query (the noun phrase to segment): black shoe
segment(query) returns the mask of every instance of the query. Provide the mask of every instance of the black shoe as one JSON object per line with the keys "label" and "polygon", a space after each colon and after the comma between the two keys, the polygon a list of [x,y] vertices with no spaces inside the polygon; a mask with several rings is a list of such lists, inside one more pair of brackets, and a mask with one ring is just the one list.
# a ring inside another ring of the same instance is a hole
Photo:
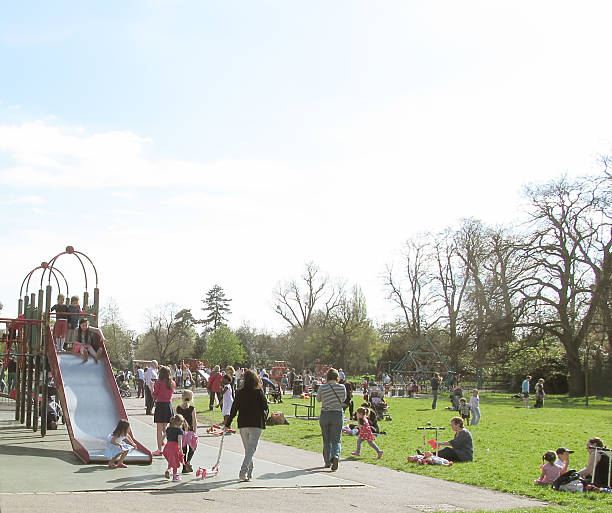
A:
{"label": "black shoe", "polygon": [[417,448],[416,451],[418,455],[424,455],[424,454],[421,450]]}
{"label": "black shoe", "polygon": [[336,457],[335,457],[331,459],[331,471],[336,471],[338,468],[339,459]]}

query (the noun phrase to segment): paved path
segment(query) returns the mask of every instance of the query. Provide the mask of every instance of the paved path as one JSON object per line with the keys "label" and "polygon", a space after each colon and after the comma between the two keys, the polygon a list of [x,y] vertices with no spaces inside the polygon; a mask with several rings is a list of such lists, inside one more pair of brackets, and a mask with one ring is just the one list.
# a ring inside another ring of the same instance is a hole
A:
{"label": "paved path", "polygon": [[[226,437],[219,476],[201,480],[192,475],[185,476],[180,484],[164,480],[165,460],[156,457],[152,465],[130,465],[128,469],[109,470],[105,465],[83,465],[72,452],[64,426],[42,438],[14,421],[11,402],[1,402],[0,410],[0,513],[37,511],[70,512],[163,511],[168,512],[203,511],[239,508],[244,511],[292,511],[296,509],[314,511],[330,510],[341,511],[373,504],[384,512],[498,510],[519,507],[540,506],[541,502],[485,489],[397,471],[356,461],[344,461],[336,474],[322,468],[320,454],[262,441],[256,454],[254,480],[247,483],[238,483],[237,474],[242,457],[242,446],[239,435]],[[144,415],[140,399],[126,399],[126,407],[135,433],[146,446],[154,448],[155,433],[152,417]],[[216,459],[219,437],[208,436],[201,428],[199,446],[192,465],[210,467]]]}

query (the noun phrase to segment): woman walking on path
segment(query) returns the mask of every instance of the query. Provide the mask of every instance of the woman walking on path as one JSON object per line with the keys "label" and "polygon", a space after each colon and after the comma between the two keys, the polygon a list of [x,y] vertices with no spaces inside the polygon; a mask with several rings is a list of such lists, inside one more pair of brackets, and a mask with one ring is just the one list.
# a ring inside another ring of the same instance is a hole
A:
{"label": "woman walking on path", "polygon": [[258,375],[250,369],[244,372],[244,384],[237,392],[228,418],[225,424],[225,430],[230,429],[233,418],[238,414],[238,425],[245,452],[244,458],[239,473],[239,481],[251,481],[253,470],[253,456],[256,451],[259,439],[265,427],[265,421],[268,414],[268,404],[265,398],[261,381]]}
{"label": "woman walking on path", "polygon": [[157,426],[157,450],[152,453],[155,456],[162,454],[163,443],[166,436],[166,429],[171,419],[174,415],[173,407],[171,402],[173,393],[176,386],[175,382],[171,380],[171,372],[169,368],[165,366],[161,366],[159,372],[159,376],[152,393],[152,397],[157,400],[154,413],[154,422]]}
{"label": "woman walking on path", "polygon": [[323,455],[325,468],[331,468],[331,471],[337,471],[339,460],[341,453],[341,435],[343,423],[343,408],[346,397],[346,390],[344,386],[337,383],[339,375],[336,369],[330,368],[327,373],[326,383],[320,386],[317,392],[317,401],[322,402],[319,420],[323,441]]}

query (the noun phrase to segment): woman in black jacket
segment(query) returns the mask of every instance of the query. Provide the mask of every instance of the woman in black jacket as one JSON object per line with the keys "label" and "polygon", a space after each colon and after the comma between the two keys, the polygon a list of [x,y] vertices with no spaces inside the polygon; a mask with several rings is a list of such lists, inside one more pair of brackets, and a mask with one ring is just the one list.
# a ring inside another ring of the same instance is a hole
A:
{"label": "woman in black jacket", "polygon": [[248,481],[252,478],[253,466],[252,460],[258,444],[259,439],[265,426],[265,421],[268,414],[268,406],[259,376],[251,370],[247,370],[244,374],[244,386],[238,390],[228,418],[225,424],[225,429],[230,428],[233,419],[238,413],[238,426],[245,451],[245,455],[239,473],[239,480]]}

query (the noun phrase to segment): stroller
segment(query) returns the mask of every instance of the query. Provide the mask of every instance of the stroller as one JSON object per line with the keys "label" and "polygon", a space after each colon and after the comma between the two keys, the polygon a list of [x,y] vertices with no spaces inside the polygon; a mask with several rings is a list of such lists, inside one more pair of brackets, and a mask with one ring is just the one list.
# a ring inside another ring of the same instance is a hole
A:
{"label": "stroller", "polygon": [[280,387],[277,385],[268,385],[267,390],[267,394],[269,402],[278,403],[282,403],[282,396]]}
{"label": "stroller", "polygon": [[131,391],[129,386],[127,382],[126,381],[122,381],[119,385],[119,390],[121,398],[122,397],[131,397]]}
{"label": "stroller", "polygon": [[367,395],[370,403],[377,416],[378,420],[387,420],[391,421],[392,419],[388,411],[389,409],[388,405],[384,397],[384,390],[377,386],[373,386],[368,388]]}

